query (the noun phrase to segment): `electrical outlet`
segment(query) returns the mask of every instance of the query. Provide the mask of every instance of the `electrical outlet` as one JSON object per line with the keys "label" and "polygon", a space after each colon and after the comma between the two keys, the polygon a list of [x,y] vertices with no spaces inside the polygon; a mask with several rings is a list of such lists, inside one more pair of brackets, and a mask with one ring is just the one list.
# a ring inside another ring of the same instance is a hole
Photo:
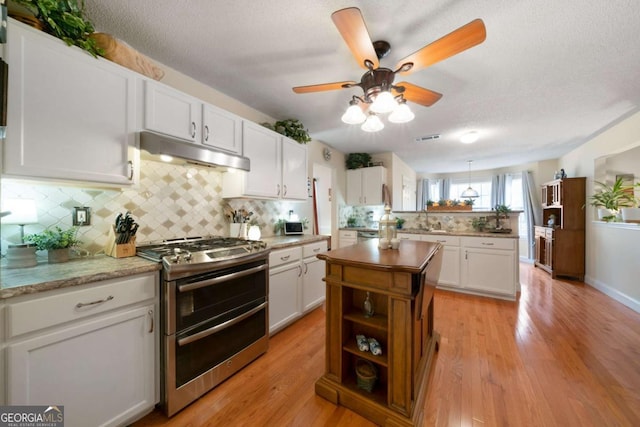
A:
{"label": "electrical outlet", "polygon": [[73,216],[73,226],[90,226],[90,207],[74,207]]}

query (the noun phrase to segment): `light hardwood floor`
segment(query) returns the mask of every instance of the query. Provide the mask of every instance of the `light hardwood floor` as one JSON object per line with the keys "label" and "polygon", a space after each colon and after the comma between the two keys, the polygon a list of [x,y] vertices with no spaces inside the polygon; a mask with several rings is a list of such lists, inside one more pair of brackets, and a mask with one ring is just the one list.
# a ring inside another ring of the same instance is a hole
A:
{"label": "light hardwood floor", "polygon": [[[552,280],[549,275],[529,265],[521,264],[522,291],[516,303],[437,290],[435,298],[435,327],[442,337],[429,382],[429,391],[425,404],[424,426],[640,426],[640,315],[583,283],[564,280]],[[156,410],[134,426],[342,426],[357,427],[374,425],[351,411],[337,407],[314,394],[314,381],[322,375],[324,367],[324,311],[320,308],[273,337],[268,352],[243,370],[169,420]]]}

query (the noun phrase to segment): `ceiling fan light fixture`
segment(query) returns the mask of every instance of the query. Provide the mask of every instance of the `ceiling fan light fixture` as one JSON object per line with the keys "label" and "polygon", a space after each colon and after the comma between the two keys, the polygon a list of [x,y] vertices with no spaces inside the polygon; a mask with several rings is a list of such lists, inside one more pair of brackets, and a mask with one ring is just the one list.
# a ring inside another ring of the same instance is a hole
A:
{"label": "ceiling fan light fixture", "polygon": [[462,136],[460,140],[462,143],[469,144],[476,142],[479,138],[479,135],[477,131],[471,131],[469,132],[468,132],[463,135]]}
{"label": "ceiling fan light fixture", "polygon": [[400,124],[398,123],[406,123],[413,120],[415,118],[415,114],[414,114],[406,103],[407,102],[401,102],[393,111],[388,117],[389,122]]}
{"label": "ceiling fan light fixture", "polygon": [[361,129],[367,132],[376,132],[381,130],[384,128],[384,124],[378,116],[374,114],[370,114],[366,119],[366,121],[362,124]]}
{"label": "ceiling fan light fixture", "polygon": [[359,124],[364,123],[367,117],[362,110],[358,104],[352,102],[343,115],[341,119],[344,123],[349,124]]}
{"label": "ceiling fan light fixture", "polygon": [[387,91],[381,91],[375,98],[373,102],[370,107],[371,111],[377,114],[382,114],[392,112],[396,108],[398,104],[391,92]]}

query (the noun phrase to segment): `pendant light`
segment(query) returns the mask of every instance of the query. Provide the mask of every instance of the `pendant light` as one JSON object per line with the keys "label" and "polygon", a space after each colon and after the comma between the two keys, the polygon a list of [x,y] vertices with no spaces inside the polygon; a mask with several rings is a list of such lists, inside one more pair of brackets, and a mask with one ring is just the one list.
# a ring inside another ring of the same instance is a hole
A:
{"label": "pendant light", "polygon": [[475,198],[479,197],[479,196],[478,192],[471,187],[470,182],[470,171],[472,160],[468,160],[468,180],[469,184],[468,188],[464,191],[462,193],[459,197],[467,199],[470,198]]}

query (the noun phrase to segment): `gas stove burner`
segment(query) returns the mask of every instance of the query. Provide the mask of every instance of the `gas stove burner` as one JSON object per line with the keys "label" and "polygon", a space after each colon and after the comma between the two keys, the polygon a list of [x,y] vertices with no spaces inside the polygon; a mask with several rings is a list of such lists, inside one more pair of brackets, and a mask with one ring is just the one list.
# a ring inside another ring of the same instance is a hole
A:
{"label": "gas stove burner", "polygon": [[266,243],[259,241],[246,240],[238,238],[215,236],[210,236],[203,238],[197,237],[166,240],[162,243],[146,245],[137,247],[137,255],[153,261],[161,262],[169,268],[174,265],[192,265],[238,258],[266,250]]}

